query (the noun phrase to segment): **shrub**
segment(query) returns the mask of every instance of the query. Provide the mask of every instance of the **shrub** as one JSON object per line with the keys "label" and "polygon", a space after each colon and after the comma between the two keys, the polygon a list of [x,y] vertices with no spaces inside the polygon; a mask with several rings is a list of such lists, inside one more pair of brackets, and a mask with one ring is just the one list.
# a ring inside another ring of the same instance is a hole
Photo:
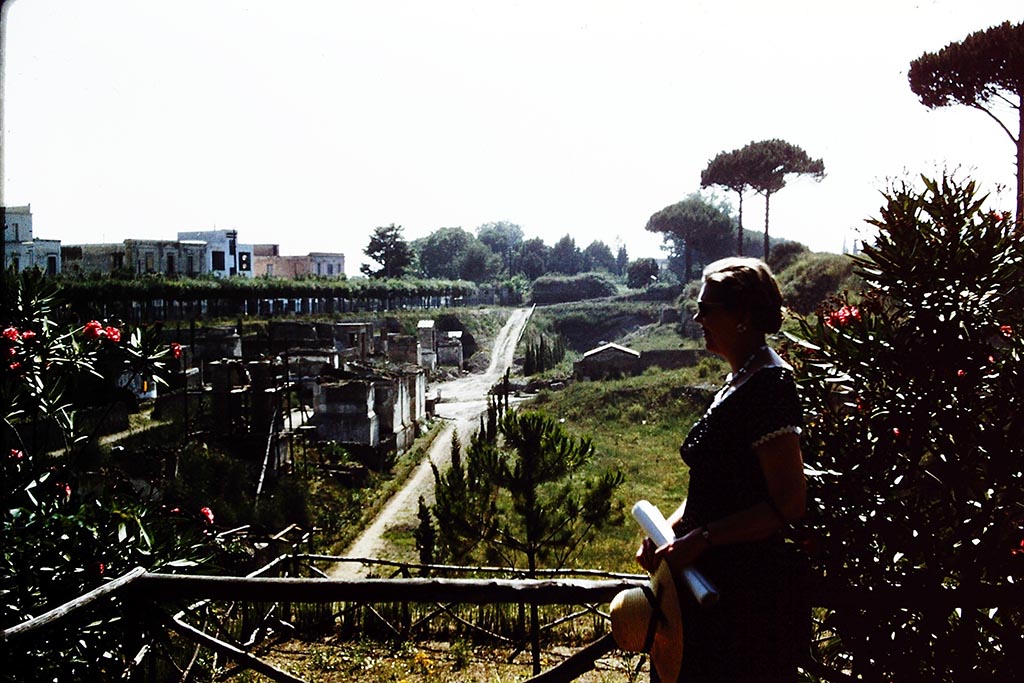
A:
{"label": "shrub", "polygon": [[617,289],[613,280],[606,273],[584,273],[579,275],[567,276],[543,276],[534,281],[531,293],[531,301],[535,304],[546,304],[576,301],[612,296],[616,293]]}
{"label": "shrub", "polygon": [[845,287],[856,288],[856,283],[853,279],[853,263],[849,256],[826,253],[804,252],[795,257],[790,265],[783,270],[776,272],[783,300],[788,307],[803,315],[811,314],[829,296]]}
{"label": "shrub", "polygon": [[646,287],[656,282],[660,271],[658,264],[654,259],[648,258],[641,258],[630,263],[627,269],[627,286],[632,289],[638,289]]}
{"label": "shrub", "polygon": [[[876,225],[879,237],[853,263],[866,284],[860,300],[836,298],[801,324],[802,341],[791,355],[798,367],[806,413],[805,454],[816,472],[810,481],[812,545],[821,547],[817,560],[827,579],[863,587],[939,590],[987,585],[1017,585],[1024,577],[1024,352],[1020,284],[1024,269],[1024,246],[1009,212],[986,211],[973,183],[944,177],[938,182],[926,179],[923,191],[904,185],[891,189]],[[829,614],[824,624],[838,639],[826,658],[862,680],[1023,680],[1020,634],[1024,616],[1019,604],[957,609],[908,600],[909,604],[875,604]]]}
{"label": "shrub", "polygon": [[779,273],[795,261],[799,256],[808,252],[808,248],[804,245],[798,242],[790,241],[781,241],[772,245],[767,263],[774,273]]}
{"label": "shrub", "polygon": [[[125,376],[158,377],[172,351],[156,343],[154,331],[89,320],[83,327],[59,323],[53,314],[58,308],[55,286],[33,270],[20,274],[4,273],[0,301],[0,404],[5,412],[0,432],[0,513],[3,523],[0,569],[0,627],[6,629],[37,616],[139,566],[173,572],[213,559],[219,546],[210,530],[214,513],[207,507],[171,512],[144,498],[133,481],[117,470],[92,472],[100,457],[75,419],[77,409],[94,402]],[[116,599],[95,613],[77,614],[59,628],[45,628],[4,649],[4,667],[31,680],[105,680],[118,678],[147,637],[138,620],[123,618],[120,610],[132,608]]]}

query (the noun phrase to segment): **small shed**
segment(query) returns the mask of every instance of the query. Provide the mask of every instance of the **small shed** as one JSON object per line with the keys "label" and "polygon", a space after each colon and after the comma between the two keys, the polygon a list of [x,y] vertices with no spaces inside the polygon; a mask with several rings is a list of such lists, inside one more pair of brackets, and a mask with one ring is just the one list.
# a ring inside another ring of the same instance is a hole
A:
{"label": "small shed", "polygon": [[640,352],[614,343],[607,343],[588,351],[579,360],[574,363],[574,374],[577,379],[599,379],[605,377],[619,377],[636,373],[639,364]]}

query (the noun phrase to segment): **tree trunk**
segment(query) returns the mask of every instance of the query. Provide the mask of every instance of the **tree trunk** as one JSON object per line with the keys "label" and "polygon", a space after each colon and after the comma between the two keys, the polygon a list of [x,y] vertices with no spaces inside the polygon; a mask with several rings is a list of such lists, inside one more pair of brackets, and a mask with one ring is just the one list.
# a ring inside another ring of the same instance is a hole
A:
{"label": "tree trunk", "polygon": [[765,196],[765,218],[764,241],[764,255],[763,257],[766,263],[769,256],[769,215],[770,199],[771,193],[766,191]]}
{"label": "tree trunk", "polygon": [[692,267],[693,261],[691,244],[691,240],[687,240],[685,244],[685,270],[684,277],[685,281],[690,282],[692,275]]}
{"label": "tree trunk", "polygon": [[1020,100],[1019,111],[1019,127],[1018,136],[1016,141],[1017,145],[1016,170],[1017,179],[1016,191],[1016,225],[1018,229],[1024,228],[1024,89],[1019,94]]}
{"label": "tree trunk", "polygon": [[738,249],[737,253],[739,257],[743,255],[743,250],[744,232],[742,219],[743,217],[743,193],[739,191],[738,226]]}

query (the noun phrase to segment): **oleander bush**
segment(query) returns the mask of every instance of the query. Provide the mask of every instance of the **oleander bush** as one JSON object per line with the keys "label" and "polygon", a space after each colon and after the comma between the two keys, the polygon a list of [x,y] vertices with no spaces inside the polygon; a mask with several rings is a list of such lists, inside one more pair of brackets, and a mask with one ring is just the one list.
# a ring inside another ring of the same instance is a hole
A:
{"label": "oleander bush", "polygon": [[[104,468],[93,435],[85,432],[77,416],[82,407],[98,405],[135,376],[157,381],[178,348],[158,344],[155,331],[91,319],[83,325],[58,321],[57,286],[33,270],[21,274],[5,273],[0,284],[0,403],[4,412],[0,433],[0,509],[3,527],[0,561],[0,627],[7,629],[61,605],[139,566],[170,573],[225,560],[212,529],[215,514],[207,505],[193,510],[170,510],[147,498],[146,487],[115,468]],[[4,680],[88,681],[118,678],[148,637],[144,621],[125,615],[130,606],[115,598],[95,610],[86,610],[61,624],[3,641]]]}
{"label": "oleander bush", "polygon": [[923,179],[923,188],[904,183],[890,189],[879,218],[870,221],[878,235],[851,263],[864,282],[863,292],[835,297],[802,322],[798,343],[788,351],[800,376],[807,428],[804,437],[805,456],[812,470],[807,544],[827,580],[861,587],[902,587],[910,604],[870,604],[826,614],[821,634],[829,639],[820,651],[824,661],[865,681],[909,681],[1024,680],[1024,615],[1019,604],[956,609],[914,595],[920,591],[1018,585],[1024,578],[1024,300],[1024,235],[1010,213],[991,210],[973,182],[943,176],[940,180]]}

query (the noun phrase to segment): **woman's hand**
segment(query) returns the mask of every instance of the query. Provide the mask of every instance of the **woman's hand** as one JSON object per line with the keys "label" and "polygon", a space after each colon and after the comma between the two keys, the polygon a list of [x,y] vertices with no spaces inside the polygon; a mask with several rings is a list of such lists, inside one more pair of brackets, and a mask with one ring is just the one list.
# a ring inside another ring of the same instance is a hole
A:
{"label": "woman's hand", "polygon": [[647,572],[653,574],[660,559],[655,556],[656,550],[656,546],[649,538],[645,538],[636,554],[636,559],[639,565]]}
{"label": "woman's hand", "polygon": [[655,550],[655,564],[662,559],[667,561],[672,572],[678,575],[687,566],[693,564],[696,560],[708,547],[709,543],[702,534],[700,529],[695,529],[669,543]]}

